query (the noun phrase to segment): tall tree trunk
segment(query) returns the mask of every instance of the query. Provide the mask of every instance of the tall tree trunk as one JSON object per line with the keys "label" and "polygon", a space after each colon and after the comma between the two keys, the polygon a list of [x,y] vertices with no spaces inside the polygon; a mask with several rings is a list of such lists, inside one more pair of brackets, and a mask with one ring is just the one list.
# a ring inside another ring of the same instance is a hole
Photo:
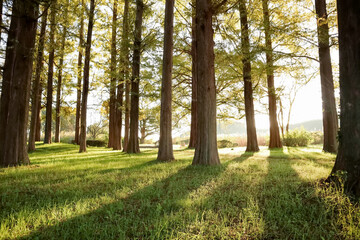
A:
{"label": "tall tree trunk", "polygon": [[191,47],[192,65],[192,91],[191,112],[191,124],[190,137],[189,144],[188,148],[195,148],[196,146],[197,134],[197,80],[196,59],[196,25],[195,8],[193,7],[192,28],[192,43]]}
{"label": "tall tree trunk", "polygon": [[174,160],[172,138],[172,80],[173,58],[173,29],[174,7],[174,0],[166,0],[165,14],[164,37],[163,63],[162,74],[161,102],[160,123],[160,134],[159,147],[157,159],[160,161],[170,161]]}
{"label": "tall tree trunk", "polygon": [[124,1],[123,24],[123,31],[121,43],[121,54],[120,63],[121,73],[120,77],[124,77],[119,81],[123,81],[125,85],[125,108],[124,106],[125,111],[124,132],[124,140],[123,151],[126,153],[129,136],[130,114],[130,86],[129,75],[130,77],[129,70],[129,44],[130,46],[129,37],[129,0]]}
{"label": "tall tree trunk", "polygon": [[329,34],[328,19],[327,21],[326,0],[315,0],[317,19],[318,38],[319,46],[320,74],[321,80],[322,98],[323,120],[324,143],[323,148],[324,152],[336,153],[338,145],[337,142],[338,120],[337,115],[335,98],[334,93],[334,87],[330,53]]}
{"label": "tall tree trunk", "polygon": [[263,14],[264,19],[265,41],[267,69],[267,81],[268,87],[269,109],[270,131],[270,137],[269,148],[281,148],[282,146],[280,135],[279,127],[277,117],[276,95],[276,91],[274,83],[274,67],[273,52],[271,34],[271,30],[269,13],[268,4],[269,0],[262,0]]}
{"label": "tall tree trunk", "polygon": [[246,0],[241,0],[239,4],[240,17],[241,23],[242,48],[243,60],[242,59],[243,65],[244,93],[245,103],[246,124],[247,130],[247,145],[246,152],[254,152],[259,151],[256,129],[253,99],[253,91],[251,73],[251,57],[250,50],[249,29],[248,24],[246,4]]}
{"label": "tall tree trunk", "polygon": [[38,12],[38,3],[28,0],[13,0],[13,9],[8,37],[4,68],[2,92],[1,96],[0,119],[0,165],[4,167],[11,166],[16,166],[30,163],[27,151],[27,130],[30,86],[32,71],[34,46],[35,42]]}
{"label": "tall tree trunk", "polygon": [[86,118],[87,106],[87,102],[89,87],[89,82],[90,64],[92,36],[92,34],[94,22],[95,0],[91,0],[90,5],[89,19],[87,37],[86,45],[85,50],[84,74],[83,89],[82,95],[81,114],[81,118],[80,139],[80,148],[79,152],[86,152]]}
{"label": "tall tree trunk", "polygon": [[80,22],[79,39],[79,51],[78,55],[77,76],[77,92],[76,113],[75,134],[75,142],[76,144],[80,144],[79,135],[80,129],[81,99],[81,94],[82,68],[83,48],[84,42],[84,38],[83,34],[84,30],[84,19],[83,15],[84,11],[84,0],[81,0]]}
{"label": "tall tree trunk", "polygon": [[120,82],[117,87],[116,103],[115,108],[116,106],[115,112],[116,116],[114,126],[114,138],[113,149],[116,150],[121,150],[121,136],[122,118],[122,114],[123,96],[123,92],[124,84],[121,82]]}
{"label": "tall tree trunk", "polygon": [[1,38],[2,32],[3,22],[2,18],[3,20],[3,0],[0,0],[0,43],[2,39]]}
{"label": "tall tree trunk", "polygon": [[130,122],[130,126],[129,139],[127,147],[127,153],[140,153],[139,144],[138,134],[139,128],[139,92],[140,70],[141,46],[142,26],[144,5],[143,0],[136,0],[136,7],[137,5],[136,12],[135,28],[134,37],[134,48],[132,69],[131,88],[131,101]]}
{"label": "tall tree trunk", "polygon": [[38,105],[37,112],[35,113],[37,117],[36,124],[35,137],[35,141],[40,141],[41,139],[41,110],[42,106],[41,103],[42,89],[42,85],[39,90],[40,101],[39,99]]}
{"label": "tall tree trunk", "polygon": [[61,38],[60,61],[59,59],[58,72],[57,90],[56,101],[56,109],[55,130],[55,142],[59,143],[60,141],[60,119],[61,101],[62,81],[63,73],[64,57],[65,53],[65,49],[67,30],[67,24],[68,6],[68,2],[64,3],[66,4],[64,12],[64,23],[63,30]]}
{"label": "tall tree trunk", "polygon": [[[354,194],[358,197],[360,196],[360,123],[360,94],[360,46],[359,42],[360,38],[360,4],[358,0],[343,0],[337,1],[338,19],[339,34],[340,70],[340,104],[341,108],[340,119],[339,150],[332,173],[333,175],[339,171],[346,171],[345,186],[347,191]],[[330,175],[330,180],[334,178]]]}
{"label": "tall tree trunk", "polygon": [[117,33],[116,34],[117,28],[117,4],[118,4],[117,0],[114,0],[113,7],[112,31],[111,45],[111,49],[110,72],[110,93],[109,116],[109,138],[108,147],[110,148],[114,148],[115,144],[117,115],[116,96],[117,80],[116,74],[117,68],[117,52],[116,45],[117,37],[116,39]]}
{"label": "tall tree trunk", "polygon": [[197,127],[197,133],[198,135],[194,158],[192,164],[211,165],[220,164],[217,147],[216,113],[216,91],[215,82],[214,59],[214,45],[213,36],[212,19],[214,12],[211,0],[196,0],[196,32],[197,76],[197,97],[199,106],[197,113],[198,120]]}
{"label": "tall tree trunk", "polygon": [[54,64],[55,46],[55,42],[56,20],[56,10],[57,0],[52,0],[51,4],[50,27],[50,32],[49,37],[50,41],[49,54],[49,67],[48,71],[47,90],[46,116],[45,129],[44,143],[46,144],[50,144],[52,140],[51,138],[52,136],[52,113],[53,91],[53,72]]}
{"label": "tall tree trunk", "polygon": [[47,20],[48,7],[45,7],[41,22],[41,27],[38,45],[35,76],[33,84],[32,99],[31,119],[30,124],[30,131],[29,136],[28,151],[35,151],[35,144],[37,132],[39,117],[39,113],[41,105],[41,74],[43,67],[44,50]]}
{"label": "tall tree trunk", "polygon": [[146,133],[146,119],[144,119],[140,121],[140,131],[141,135],[140,140],[140,144],[144,144],[145,143]]}

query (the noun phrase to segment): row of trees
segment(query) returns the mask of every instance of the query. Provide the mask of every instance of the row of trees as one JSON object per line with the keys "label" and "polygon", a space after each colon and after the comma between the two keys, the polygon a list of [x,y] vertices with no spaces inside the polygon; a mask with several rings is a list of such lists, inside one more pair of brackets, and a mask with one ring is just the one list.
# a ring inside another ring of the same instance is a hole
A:
{"label": "row of trees", "polygon": [[[276,36],[272,20],[272,13],[269,9],[270,0],[261,0],[262,18],[262,29],[249,29],[248,14],[252,6],[244,0],[234,2],[226,1],[197,0],[193,5],[191,54],[193,63],[192,74],[192,137],[191,146],[195,146],[195,154],[193,164],[202,164],[211,165],[220,163],[217,150],[216,129],[217,103],[216,99],[217,85],[215,79],[214,28],[213,20],[220,14],[238,6],[241,25],[241,52],[243,69],[245,113],[248,132],[248,142],[247,151],[258,151],[255,126],[251,62],[257,61],[252,52],[249,36],[254,31],[263,31],[265,40],[262,51],[266,58],[267,93],[269,100],[270,140],[270,148],[282,147],[277,116],[277,96],[274,82],[276,54],[272,39]],[[9,28],[3,78],[0,118],[0,160],[2,166],[13,166],[29,163],[27,152],[27,124],[30,90],[37,25],[37,19],[41,16],[41,23],[35,74],[32,97],[32,111],[29,147],[32,151],[36,137],[40,91],[38,76],[41,72],[44,47],[44,34],[47,23],[47,12],[50,7],[50,22],[46,117],[44,143],[51,143],[51,138],[53,73],[55,49],[56,14],[59,8],[56,0],[42,1],[42,8],[39,12],[39,1],[28,0],[22,1],[14,0],[12,4],[11,24]],[[129,38],[130,26],[129,1],[124,1],[123,22],[120,56],[120,62],[117,48],[117,1],[113,0],[113,15],[111,45],[109,123],[109,147],[121,149],[122,110],[125,109],[125,151],[129,153],[139,153],[138,131],[139,127],[140,63],[144,40],[142,35],[144,10],[150,6],[141,0],[136,0],[136,6],[134,27],[132,63],[130,69]],[[345,54],[348,46],[341,48],[345,42],[350,46],[357,41],[348,32],[358,27],[358,21],[349,22],[345,17],[341,18],[341,14],[349,14],[358,20],[355,10],[359,10],[359,4],[353,0],[348,0],[338,4],[340,37],[340,80],[345,86],[350,86],[346,93],[354,98],[347,98],[341,93],[342,124],[340,140],[340,151],[333,171],[345,170],[350,173],[350,180],[353,185],[359,173],[349,168],[357,166],[356,158],[343,141],[343,135],[348,135],[347,140],[356,145],[356,136],[349,136],[349,126],[355,127],[353,122],[343,126],[343,121],[356,115],[356,108],[352,108],[348,117],[349,105],[354,104],[356,86],[353,82],[358,78],[358,72],[351,73],[353,65],[359,60],[358,51],[353,51],[349,56]],[[329,30],[325,0],[316,0],[320,70],[322,82],[323,109],[324,121],[324,151],[336,152],[336,142],[337,122],[330,55]],[[158,159],[162,161],[169,161],[174,159],[172,148],[172,110],[171,105],[172,97],[173,38],[174,0],[167,0],[165,10],[163,59],[161,97],[160,136]],[[89,10],[84,0],[80,4],[80,24],[78,66],[78,80],[83,79],[81,95],[81,112],[79,105],[80,80],[78,83],[77,119],[80,114],[80,137],[75,137],[80,143],[80,152],[86,151],[86,120],[87,100],[89,89],[91,47],[96,5],[95,1],[91,0]],[[60,40],[60,55],[58,67],[55,141],[59,141],[59,116],[62,75],[67,28],[68,11],[71,1],[62,1],[63,13],[64,18]],[[87,39],[83,40],[84,20],[84,11],[88,14]],[[82,73],[82,50],[85,46],[85,59]],[[125,90],[125,108],[122,102]],[[348,85],[341,80],[350,80]],[[352,27],[345,29],[345,23]],[[349,188],[355,188],[350,183]]]}

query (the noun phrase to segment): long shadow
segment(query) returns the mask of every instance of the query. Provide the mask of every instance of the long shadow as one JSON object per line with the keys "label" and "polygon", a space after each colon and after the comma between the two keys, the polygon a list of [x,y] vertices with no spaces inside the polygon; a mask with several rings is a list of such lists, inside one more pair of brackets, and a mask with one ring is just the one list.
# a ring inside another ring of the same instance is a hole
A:
{"label": "long shadow", "polygon": [[328,221],[329,217],[322,199],[316,194],[314,185],[301,179],[298,174],[291,165],[296,161],[292,157],[285,153],[280,149],[271,150],[268,159],[268,173],[264,179],[263,188],[260,194],[259,202],[260,206],[263,210],[263,217],[265,221],[265,227],[262,239],[334,239],[334,232],[327,228],[331,225]]}
{"label": "long shadow", "polygon": [[78,239],[146,239],[151,238],[155,239],[163,234],[157,224],[159,224],[159,219],[164,219],[181,209],[180,201],[204,184],[219,176],[226,168],[226,165],[208,167],[204,166],[190,166],[180,169],[175,173],[163,179],[158,180],[151,184],[123,198],[118,199],[114,202],[104,206],[89,213],[74,217],[57,223],[53,226],[37,230],[22,239],[50,239],[63,239],[67,238]]}

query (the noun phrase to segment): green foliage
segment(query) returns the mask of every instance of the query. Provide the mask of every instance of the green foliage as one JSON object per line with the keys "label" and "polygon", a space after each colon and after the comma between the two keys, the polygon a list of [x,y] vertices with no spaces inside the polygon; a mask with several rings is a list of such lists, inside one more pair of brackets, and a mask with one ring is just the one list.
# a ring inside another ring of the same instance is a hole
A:
{"label": "green foliage", "polygon": [[311,132],[313,141],[312,140],[312,144],[323,144],[324,140],[323,132],[319,131],[315,131],[317,132]]}
{"label": "green foliage", "polygon": [[309,132],[308,132],[303,128],[299,129],[295,129],[288,132],[283,140],[283,144],[286,146],[294,147],[301,146],[306,146],[312,143],[313,139],[312,134]]}
{"label": "green foliage", "polygon": [[239,145],[237,144],[225,139],[221,140],[220,140],[217,142],[218,148],[226,148],[235,147]]}
{"label": "green foliage", "polygon": [[105,147],[107,144],[105,140],[87,140],[86,142],[87,146],[101,147]]}

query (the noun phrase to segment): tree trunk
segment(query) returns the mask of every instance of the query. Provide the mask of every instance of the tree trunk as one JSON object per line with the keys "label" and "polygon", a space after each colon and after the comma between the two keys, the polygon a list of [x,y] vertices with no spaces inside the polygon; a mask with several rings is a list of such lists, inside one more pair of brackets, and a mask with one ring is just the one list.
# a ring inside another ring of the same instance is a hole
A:
{"label": "tree trunk", "polygon": [[132,69],[131,88],[131,103],[130,120],[130,124],[129,139],[127,147],[127,153],[140,153],[139,144],[138,134],[139,128],[139,92],[140,70],[141,45],[141,40],[143,15],[144,5],[143,0],[136,0],[136,5],[137,7],[136,12],[135,29],[134,36],[134,48]]}
{"label": "tree trunk", "polygon": [[44,143],[46,144],[50,144],[52,140],[51,138],[52,134],[52,113],[53,91],[53,72],[54,64],[55,46],[55,42],[56,20],[56,10],[57,0],[52,0],[51,5],[50,29],[49,40],[50,38],[49,59],[48,79],[47,82],[47,92],[46,115],[45,130]]}
{"label": "tree trunk", "polygon": [[188,148],[196,148],[197,132],[197,80],[196,59],[196,26],[195,7],[193,7],[192,28],[192,43],[191,47],[192,65],[192,92],[191,113],[191,124],[190,137],[189,144]]}
{"label": "tree trunk", "polygon": [[212,7],[211,0],[196,0],[196,37],[197,75],[197,93],[199,106],[197,113],[198,120],[197,127],[197,132],[198,136],[194,159],[192,164],[197,165],[213,165],[220,164],[217,147],[216,113],[216,91],[215,82],[214,59],[214,44],[213,37],[212,18],[214,13]]}
{"label": "tree trunk", "polygon": [[274,67],[273,52],[271,36],[271,30],[269,13],[268,4],[269,0],[262,0],[263,12],[264,21],[265,39],[266,56],[267,68],[266,66],[267,72],[268,96],[269,100],[269,109],[270,131],[270,137],[269,148],[281,148],[282,146],[277,118],[276,94],[276,91],[274,83]]}
{"label": "tree trunk", "polygon": [[116,133],[117,114],[116,97],[117,79],[116,75],[117,65],[117,52],[116,45],[117,37],[116,39],[117,33],[116,34],[117,28],[117,0],[114,0],[113,7],[112,31],[111,45],[111,49],[110,72],[110,91],[109,114],[109,138],[108,147],[110,148],[114,148],[116,139],[115,138],[117,134]]}
{"label": "tree trunk", "polygon": [[172,138],[172,80],[173,58],[173,29],[174,7],[174,0],[166,0],[165,14],[164,37],[163,63],[162,74],[161,102],[160,123],[160,133],[159,148],[158,153],[157,160],[162,161],[170,161],[174,160]]}
{"label": "tree trunk", "polygon": [[65,7],[64,14],[64,20],[63,32],[61,38],[60,61],[59,59],[58,72],[57,90],[56,103],[56,110],[55,129],[55,142],[59,143],[60,141],[60,120],[61,100],[62,81],[63,71],[64,60],[67,29],[67,23],[68,7],[68,2],[64,3],[67,4]]}
{"label": "tree trunk", "polygon": [[140,131],[141,135],[140,140],[140,144],[144,144],[145,143],[146,133],[146,119],[144,119],[140,121]]}
{"label": "tree trunk", "polygon": [[84,19],[83,15],[84,11],[83,12],[84,6],[84,0],[81,0],[80,24],[79,37],[79,51],[78,56],[77,77],[77,96],[76,109],[75,138],[75,142],[76,144],[80,144],[79,135],[80,129],[81,99],[81,94],[82,68],[83,48],[84,42],[84,38],[83,34],[84,30]]}
{"label": "tree trunk", "polygon": [[334,92],[334,87],[330,53],[329,34],[328,19],[327,21],[326,0],[315,0],[317,19],[318,38],[319,46],[320,74],[321,80],[322,98],[323,120],[324,142],[323,149],[325,152],[336,153],[338,145],[337,142],[338,121],[336,107]]}
{"label": "tree trunk", "polygon": [[127,145],[129,136],[129,124],[130,120],[129,116],[130,116],[129,112],[130,108],[130,99],[129,94],[130,90],[129,73],[129,44],[130,46],[129,39],[129,0],[124,1],[123,24],[123,30],[121,43],[120,56],[120,80],[125,86],[125,113],[124,140],[123,151],[126,152]]}
{"label": "tree trunk", "polygon": [[241,0],[239,4],[239,8],[241,21],[242,50],[243,58],[243,70],[244,88],[245,110],[246,119],[247,135],[247,145],[246,152],[255,152],[259,151],[256,129],[253,99],[253,91],[251,73],[251,62],[250,45],[248,24],[246,4],[245,0]]}
{"label": "tree trunk", "polygon": [[36,64],[35,79],[34,77],[32,96],[32,107],[31,112],[30,131],[29,136],[28,151],[35,151],[35,141],[39,139],[36,138],[39,122],[39,113],[41,105],[41,74],[43,67],[44,50],[47,20],[48,9],[45,6],[41,22],[41,27],[38,46]]}
{"label": "tree trunk", "polygon": [[87,106],[87,102],[89,87],[89,82],[90,64],[92,36],[92,34],[94,22],[95,0],[91,0],[90,4],[89,21],[88,26],[87,39],[85,49],[84,75],[83,88],[82,96],[81,113],[81,118],[80,139],[80,148],[79,152],[86,152],[86,118]]}
{"label": "tree trunk", "polygon": [[[360,36],[360,4],[358,0],[344,0],[337,1],[339,34],[340,70],[340,104],[341,108],[340,119],[339,150],[332,173],[335,174],[339,171],[346,171],[345,188],[348,192],[355,194],[358,198],[360,195],[360,123],[360,94],[360,46],[359,42]],[[333,174],[329,180],[334,180]]]}
{"label": "tree trunk", "polygon": [[36,123],[35,140],[36,141],[41,141],[41,110],[42,108],[41,103],[42,89],[42,85],[39,90],[39,94],[40,98],[38,104],[37,112],[35,113],[37,117]]}
{"label": "tree trunk", "polygon": [[1,38],[2,32],[3,22],[2,18],[3,20],[3,0],[0,0],[0,43],[2,39]]}
{"label": "tree trunk", "polygon": [[123,95],[123,91],[124,85],[125,84],[121,83],[117,86],[117,92],[115,110],[116,117],[115,120],[116,120],[114,124],[114,138],[113,149],[116,150],[121,150],[121,135],[122,119],[122,115]]}
{"label": "tree trunk", "polygon": [[31,74],[32,76],[33,55],[35,42],[38,12],[38,3],[28,0],[15,0],[13,1],[11,22],[8,37],[3,77],[3,82],[1,98],[0,119],[0,165],[4,167],[11,166],[16,166],[30,163],[27,151],[27,129]]}

